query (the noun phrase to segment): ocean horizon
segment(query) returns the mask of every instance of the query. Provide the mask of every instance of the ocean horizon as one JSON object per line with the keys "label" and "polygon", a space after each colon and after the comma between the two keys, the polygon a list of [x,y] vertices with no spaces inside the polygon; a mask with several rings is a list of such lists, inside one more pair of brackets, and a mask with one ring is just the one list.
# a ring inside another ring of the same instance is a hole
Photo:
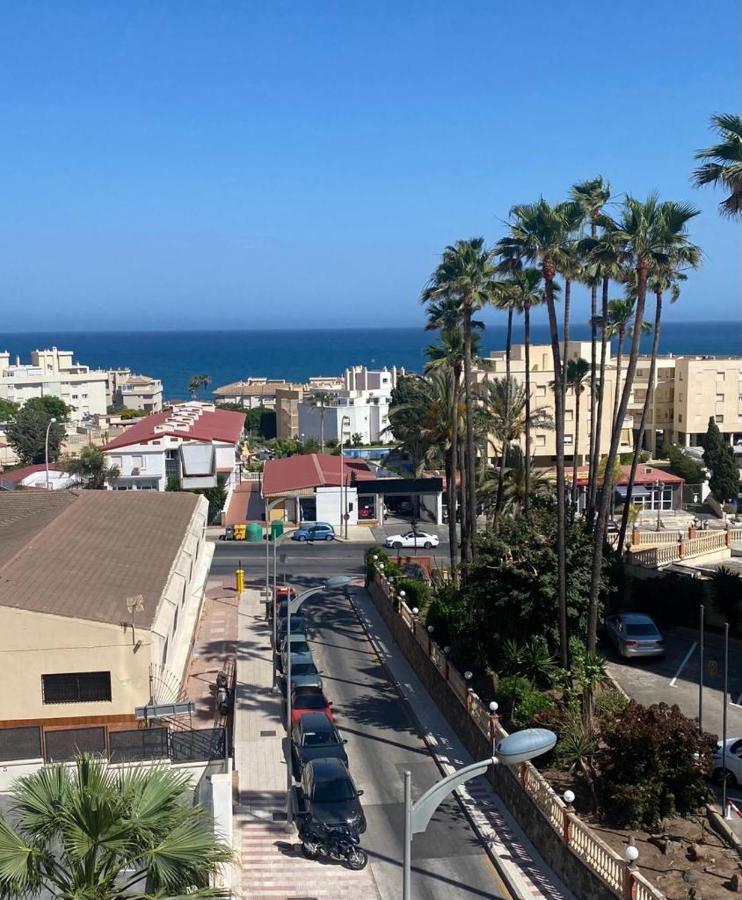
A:
{"label": "ocean horizon", "polygon": [[[67,331],[2,332],[0,350],[8,350],[13,361],[18,355],[22,363],[29,362],[31,351],[53,346],[74,352],[75,361],[93,368],[129,368],[134,372],[162,379],[166,399],[187,398],[190,377],[202,373],[211,376],[210,389],[254,375],[302,382],[314,375],[337,375],[356,363],[373,368],[397,366],[410,371],[421,371],[425,363],[424,350],[437,336],[418,327],[378,328],[221,330]],[[742,323],[738,321],[670,322],[661,326],[660,347],[661,354],[742,356]],[[505,348],[505,328],[491,325],[482,334],[482,354]],[[541,323],[532,326],[532,344],[550,343],[548,325]],[[590,340],[589,325],[574,323],[569,330],[573,340]],[[523,342],[523,330],[520,321],[513,328],[513,343]],[[651,334],[642,338],[642,353],[650,352]]]}

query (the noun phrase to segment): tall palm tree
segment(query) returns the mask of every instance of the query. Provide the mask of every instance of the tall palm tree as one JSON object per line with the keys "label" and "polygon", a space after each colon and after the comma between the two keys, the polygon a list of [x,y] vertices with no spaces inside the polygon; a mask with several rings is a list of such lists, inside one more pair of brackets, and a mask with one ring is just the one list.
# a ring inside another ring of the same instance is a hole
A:
{"label": "tall palm tree", "polygon": [[116,769],[99,760],[80,757],[73,768],[63,765],[50,766],[17,780],[12,788],[13,820],[0,822],[0,897],[33,897],[45,892],[61,900],[124,900],[130,898],[228,897],[228,892],[208,886],[219,867],[233,859],[231,849],[214,837],[212,824],[201,807],[187,803],[188,776],[169,769]]}
{"label": "tall palm tree", "polygon": [[[637,297],[631,348],[622,394],[615,420],[619,425],[624,421],[635,374],[646,301],[647,281],[652,269],[664,265],[690,243],[687,231],[687,222],[698,213],[692,207],[672,202],[661,202],[656,194],[651,194],[645,202],[629,196],[625,199],[621,215],[615,225],[614,234],[631,260],[636,273]],[[598,603],[601,580],[604,542],[608,516],[613,496],[612,474],[617,458],[621,431],[619,427],[614,427],[606,463],[606,473],[593,535],[593,548],[589,604],[588,651],[595,652],[597,640]]]}
{"label": "tall palm tree", "polygon": [[559,631],[561,660],[563,667],[568,668],[568,641],[566,595],[566,537],[564,451],[564,409],[562,385],[562,365],[555,302],[555,277],[570,244],[570,222],[562,205],[553,206],[541,197],[535,204],[516,205],[511,210],[511,234],[499,243],[506,250],[540,266],[544,282],[544,291],[549,323],[554,371],[557,383],[555,392],[556,432],[557,506],[558,525],[557,535]]}
{"label": "tall palm tree", "polygon": [[[608,317],[605,329],[606,335],[609,339],[617,338],[616,361],[616,371],[612,412],[611,418],[615,429],[616,415],[619,405],[623,356],[627,333],[631,331],[631,323],[635,313],[636,302],[634,297],[626,297],[608,301]],[[644,332],[644,322],[641,328]]]}
{"label": "tall palm tree", "polygon": [[464,397],[466,413],[465,458],[468,526],[466,540],[462,540],[462,559],[471,560],[473,552],[473,539],[476,532],[477,505],[476,500],[476,452],[474,430],[474,395],[472,379],[472,324],[474,312],[491,301],[493,294],[492,285],[495,273],[490,251],[485,246],[483,237],[461,240],[445,248],[441,260],[422,295],[424,302],[443,298],[455,299],[461,304],[464,339]]}
{"label": "tall palm tree", "polygon": [[707,148],[697,151],[694,158],[707,161],[693,172],[693,179],[696,186],[719,185],[730,194],[720,203],[720,211],[723,215],[734,218],[742,217],[742,117],[734,114],[717,114],[712,116],[711,123],[720,136],[720,142]]}
{"label": "tall palm tree", "polygon": [[[590,501],[593,461],[595,457],[595,443],[597,435],[596,422],[598,393],[597,386],[597,328],[598,324],[597,298],[601,277],[600,263],[594,263],[590,256],[590,248],[581,247],[579,251],[583,261],[583,278],[590,288],[591,300],[590,324],[591,328],[590,391],[590,418],[591,422],[590,435],[588,499],[588,509]],[[570,189],[570,199],[580,207],[584,220],[589,225],[589,236],[592,243],[596,242],[599,227],[603,210],[611,196],[610,184],[600,176],[577,183]]]}
{"label": "tall palm tree", "polygon": [[575,427],[573,443],[573,465],[571,499],[572,516],[576,513],[577,497],[577,477],[579,446],[581,397],[586,388],[586,382],[590,373],[590,364],[585,360],[581,358],[567,361],[566,380],[567,388],[575,393]]}
{"label": "tall palm tree", "polygon": [[336,398],[332,392],[320,390],[316,390],[309,398],[308,401],[311,407],[315,408],[319,408],[320,420],[320,452],[324,453],[325,448],[324,429],[326,408],[332,404]]}
{"label": "tall palm tree", "polygon": [[191,377],[189,384],[189,392],[192,399],[196,398],[200,389],[207,386],[211,383],[211,376],[207,374],[201,374]]}
{"label": "tall palm tree", "polygon": [[669,292],[671,304],[676,302],[680,295],[680,283],[688,278],[683,272],[682,268],[697,268],[701,263],[701,249],[692,243],[679,248],[664,265],[656,267],[648,279],[648,289],[655,293],[655,316],[648,382],[638,431],[636,435],[619,536],[618,548],[623,548],[628,527],[634,482],[642,447],[651,398],[653,393],[660,334],[663,294]]}

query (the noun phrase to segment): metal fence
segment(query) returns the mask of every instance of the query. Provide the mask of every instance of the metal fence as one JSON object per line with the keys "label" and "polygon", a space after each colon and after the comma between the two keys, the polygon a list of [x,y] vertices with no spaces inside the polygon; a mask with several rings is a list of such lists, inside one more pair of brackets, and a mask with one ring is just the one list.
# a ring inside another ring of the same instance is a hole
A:
{"label": "metal fence", "polygon": [[64,762],[72,760],[81,753],[88,753],[92,755],[107,755],[106,734],[105,726],[55,730],[45,730],[44,737],[45,752],[44,757],[47,762]]}
{"label": "metal fence", "polygon": [[110,731],[109,736],[109,758],[112,763],[165,759],[169,758],[168,728],[160,727],[121,731]]}

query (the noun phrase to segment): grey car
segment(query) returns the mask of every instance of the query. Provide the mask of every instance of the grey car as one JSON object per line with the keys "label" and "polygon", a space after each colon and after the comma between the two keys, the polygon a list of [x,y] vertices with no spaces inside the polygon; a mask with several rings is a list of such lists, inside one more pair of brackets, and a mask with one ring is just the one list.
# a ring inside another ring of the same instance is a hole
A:
{"label": "grey car", "polygon": [[613,644],[620,656],[625,658],[644,657],[659,657],[665,654],[664,640],[660,631],[650,616],[642,613],[622,613],[608,616],[605,621],[605,634],[609,641]]}

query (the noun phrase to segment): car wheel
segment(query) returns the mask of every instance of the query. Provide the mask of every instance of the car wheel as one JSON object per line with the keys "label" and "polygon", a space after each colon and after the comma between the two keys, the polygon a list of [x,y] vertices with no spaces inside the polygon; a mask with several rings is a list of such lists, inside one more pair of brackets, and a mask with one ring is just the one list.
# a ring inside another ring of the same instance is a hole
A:
{"label": "car wheel", "polygon": [[727,787],[735,787],[737,784],[737,780],[733,772],[727,769],[717,768],[712,772],[711,779],[715,785],[722,785],[726,779]]}
{"label": "car wheel", "polygon": [[402,544],[401,542],[396,541],[391,544],[392,549],[401,549],[403,545]]}
{"label": "car wheel", "polygon": [[300,542],[304,542],[308,539],[304,536],[299,536],[295,539],[298,540]]}
{"label": "car wheel", "polygon": [[334,539],[334,535],[328,535],[326,539],[328,541],[333,541]]}
{"label": "car wheel", "polygon": [[429,549],[433,546],[432,545],[430,541],[426,541],[423,545],[424,549]]}

